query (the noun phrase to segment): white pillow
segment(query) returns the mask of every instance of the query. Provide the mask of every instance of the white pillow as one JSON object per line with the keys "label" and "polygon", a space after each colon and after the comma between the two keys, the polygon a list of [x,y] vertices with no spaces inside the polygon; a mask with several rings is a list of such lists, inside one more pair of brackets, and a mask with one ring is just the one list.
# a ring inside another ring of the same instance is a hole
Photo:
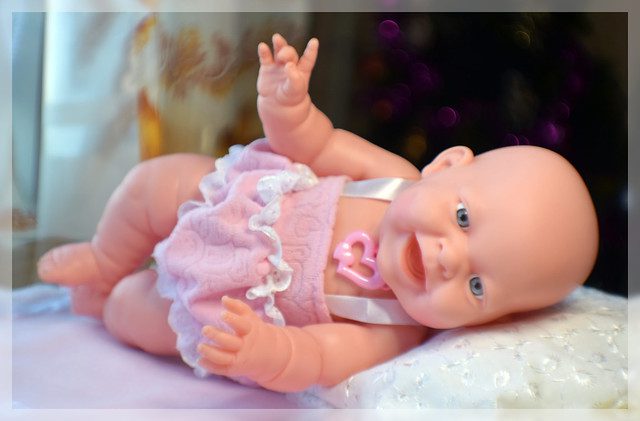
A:
{"label": "white pillow", "polygon": [[559,305],[525,315],[513,316],[507,321],[484,326],[441,331],[420,346],[394,359],[353,376],[332,388],[315,387],[293,397],[309,405],[349,408],[625,408],[627,404],[627,302],[625,298],[609,295],[594,289],[581,287]]}

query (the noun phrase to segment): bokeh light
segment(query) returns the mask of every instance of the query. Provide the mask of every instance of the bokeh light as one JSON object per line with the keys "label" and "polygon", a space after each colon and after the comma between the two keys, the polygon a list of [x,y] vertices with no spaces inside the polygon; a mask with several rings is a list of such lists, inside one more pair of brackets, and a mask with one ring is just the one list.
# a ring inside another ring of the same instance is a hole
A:
{"label": "bokeh light", "polygon": [[567,83],[567,87],[569,92],[575,95],[579,94],[583,91],[584,85],[584,80],[582,76],[578,73],[574,73],[569,76]]}
{"label": "bokeh light", "polygon": [[530,33],[524,30],[519,30],[515,32],[514,36],[516,43],[522,47],[527,48],[531,45],[531,38]]}
{"label": "bokeh light", "polygon": [[552,113],[554,118],[559,121],[565,121],[569,118],[571,114],[571,110],[569,106],[565,101],[559,101],[555,104],[554,104]]}
{"label": "bokeh light", "polygon": [[529,145],[530,143],[529,139],[526,136],[522,135],[518,135],[511,133],[509,133],[505,136],[504,143],[508,146]]}
{"label": "bokeh light", "polygon": [[415,89],[428,91],[434,88],[436,83],[436,75],[429,68],[426,64],[422,63],[414,63],[410,68],[410,75],[412,84]]}
{"label": "bokeh light", "polygon": [[[634,205],[633,198],[622,192],[626,178],[627,129],[626,122],[627,59],[624,49],[609,48],[607,44],[624,38],[627,22],[624,14],[607,14],[606,20],[598,14],[554,13],[506,13],[470,14],[446,13],[382,14],[370,15],[365,28],[372,28],[366,45],[356,51],[360,63],[364,63],[354,85],[358,91],[353,124],[364,137],[392,151],[401,153],[421,168],[447,147],[465,144],[478,153],[502,146],[533,145],[550,148],[568,158],[584,177],[593,194],[601,225],[602,242],[611,246],[602,250],[590,286],[606,286],[609,291],[624,292],[626,287],[626,254],[614,252],[626,247],[626,207]],[[364,116],[369,117],[370,125],[365,128]],[[610,185],[606,190],[599,185]]]}
{"label": "bokeh light", "polygon": [[407,66],[410,62],[410,57],[406,50],[399,49],[397,48],[391,51],[391,56],[393,61],[396,66],[400,66],[402,67]]}
{"label": "bokeh light", "polygon": [[402,151],[404,156],[412,162],[417,162],[423,155],[427,149],[427,140],[423,131],[420,130],[412,133],[406,138],[404,142]]}
{"label": "bokeh light", "polygon": [[387,70],[382,60],[377,54],[368,58],[363,62],[361,67],[362,71],[362,75],[369,81],[376,81],[380,80],[384,77]]}
{"label": "bokeh light", "polygon": [[390,40],[394,39],[400,34],[400,30],[399,26],[395,21],[391,20],[384,20],[379,24],[378,29],[378,33],[384,38]]}
{"label": "bokeh light", "polygon": [[540,129],[540,136],[543,143],[549,146],[556,146],[560,144],[564,139],[564,129],[558,125],[552,122],[548,121],[548,122],[543,123]]}
{"label": "bokeh light", "polygon": [[459,115],[457,111],[451,107],[445,106],[439,109],[437,113],[437,122],[444,127],[449,128],[453,127],[458,124],[459,120]]}
{"label": "bokeh light", "polygon": [[394,110],[391,101],[385,99],[381,99],[374,102],[371,108],[371,112],[376,120],[386,121],[391,119]]}

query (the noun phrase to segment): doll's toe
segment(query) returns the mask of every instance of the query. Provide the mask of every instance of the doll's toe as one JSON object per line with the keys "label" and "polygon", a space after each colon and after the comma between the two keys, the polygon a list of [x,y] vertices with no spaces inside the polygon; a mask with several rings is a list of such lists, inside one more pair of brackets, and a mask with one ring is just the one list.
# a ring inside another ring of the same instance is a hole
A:
{"label": "doll's toe", "polygon": [[38,275],[44,282],[57,283],[69,286],[77,285],[97,278],[99,274],[92,249],[90,243],[75,243],[57,247],[49,251],[38,260],[37,267]]}
{"label": "doll's toe", "polygon": [[97,290],[89,285],[80,285],[71,289],[71,298],[72,302],[71,309],[76,314],[88,316],[102,319],[104,306],[109,294]]}

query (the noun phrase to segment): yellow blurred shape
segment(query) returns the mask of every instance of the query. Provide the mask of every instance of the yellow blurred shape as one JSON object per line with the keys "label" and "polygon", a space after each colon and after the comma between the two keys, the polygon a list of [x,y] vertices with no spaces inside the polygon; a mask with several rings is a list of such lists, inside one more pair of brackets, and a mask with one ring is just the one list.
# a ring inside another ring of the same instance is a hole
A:
{"label": "yellow blurred shape", "polygon": [[425,136],[421,133],[413,133],[406,138],[404,142],[403,149],[403,153],[406,158],[413,162],[418,161],[426,151],[427,147],[427,140]]}
{"label": "yellow blurred shape", "polygon": [[145,46],[148,42],[151,37],[152,32],[157,24],[157,17],[155,14],[151,14],[142,20],[136,27],[134,32],[133,45],[133,51],[138,54]]}
{"label": "yellow blurred shape", "polygon": [[138,95],[138,113],[139,133],[140,159],[143,160],[159,156],[162,152],[162,133],[160,116],[156,108],[150,103],[145,89],[141,89]]}

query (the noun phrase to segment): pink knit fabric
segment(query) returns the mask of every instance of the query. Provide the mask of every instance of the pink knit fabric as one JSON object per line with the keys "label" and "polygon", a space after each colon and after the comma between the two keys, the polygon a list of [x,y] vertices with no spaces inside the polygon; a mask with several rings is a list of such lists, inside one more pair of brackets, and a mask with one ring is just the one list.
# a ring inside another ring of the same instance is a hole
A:
{"label": "pink knit fabric", "polygon": [[[236,160],[224,173],[224,185],[220,186],[220,177],[214,172],[204,177],[200,185],[205,202],[187,202],[180,208],[178,223],[169,237],[157,245],[154,254],[157,263],[158,289],[163,297],[172,300],[169,317],[169,323],[178,336],[177,347],[188,364],[195,367],[198,356],[196,346],[202,339],[200,330],[206,324],[227,328],[220,318],[221,310],[220,298],[224,295],[245,300],[266,322],[272,320],[264,314],[264,297],[249,301],[245,296],[248,289],[264,282],[264,277],[274,268],[266,258],[275,251],[264,233],[252,231],[248,228],[249,218],[265,207],[256,192],[256,184],[262,177],[291,169],[293,164],[287,158],[272,152],[265,140],[257,140],[242,150]],[[275,294],[275,304],[284,315],[286,324],[300,326],[308,324],[330,322],[331,318],[324,299],[324,271],[328,256],[338,199],[346,177],[327,177],[319,180],[318,184],[308,189],[286,194],[281,203],[281,215],[273,227],[279,235],[283,249],[283,259],[293,268],[293,279],[288,289]]]}

